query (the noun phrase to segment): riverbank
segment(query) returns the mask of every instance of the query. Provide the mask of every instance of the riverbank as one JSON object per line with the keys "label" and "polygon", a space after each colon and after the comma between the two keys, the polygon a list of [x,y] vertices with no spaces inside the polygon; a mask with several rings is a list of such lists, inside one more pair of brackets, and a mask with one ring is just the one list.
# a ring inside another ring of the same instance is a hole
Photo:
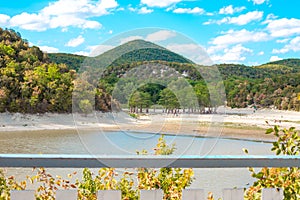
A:
{"label": "riverbank", "polygon": [[242,139],[264,141],[270,141],[275,140],[273,136],[264,134],[266,129],[275,125],[283,127],[296,127],[297,130],[300,130],[300,112],[284,111],[265,109],[255,111],[252,109],[224,109],[219,109],[219,114],[178,114],[180,115],[166,114],[158,111],[147,115],[140,115],[138,119],[133,118],[125,113],[102,113],[98,112],[87,116],[83,116],[79,114],[56,114],[50,113],[33,115],[16,113],[0,113],[0,132],[19,131],[25,132],[28,131],[40,131],[45,130],[49,131],[66,130],[83,130],[98,129],[104,131],[138,131],[158,133],[169,134],[183,134],[200,136],[205,137],[216,137]]}

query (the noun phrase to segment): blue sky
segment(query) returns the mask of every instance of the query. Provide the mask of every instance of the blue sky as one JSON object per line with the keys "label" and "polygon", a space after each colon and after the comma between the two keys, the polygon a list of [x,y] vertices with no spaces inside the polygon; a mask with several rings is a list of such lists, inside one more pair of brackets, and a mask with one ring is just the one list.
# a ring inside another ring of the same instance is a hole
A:
{"label": "blue sky", "polygon": [[[248,65],[254,65],[285,58],[300,58],[300,14],[299,10],[300,0],[188,0],[136,0],[132,1],[118,0],[29,0],[23,1],[0,1],[0,27],[5,28],[12,28],[21,33],[22,37],[26,39],[33,45],[37,45],[44,51],[74,53],[88,55],[95,47],[118,34],[138,28],[155,27],[170,30],[159,32],[161,40],[173,37],[173,32],[178,32],[192,39],[197,44],[204,48],[214,63],[240,63]],[[182,51],[191,51],[192,44],[177,44],[173,42],[173,47],[182,50],[178,53],[186,54]]]}

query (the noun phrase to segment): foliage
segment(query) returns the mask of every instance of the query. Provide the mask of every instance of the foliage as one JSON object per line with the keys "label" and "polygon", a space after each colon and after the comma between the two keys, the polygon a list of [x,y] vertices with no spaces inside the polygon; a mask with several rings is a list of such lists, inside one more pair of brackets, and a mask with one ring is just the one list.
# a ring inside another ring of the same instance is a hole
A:
{"label": "foliage", "polygon": [[[278,168],[270,168],[264,167],[260,172],[256,173],[253,168],[250,168],[250,172],[252,173],[252,177],[256,178],[257,180],[246,192],[245,199],[253,200],[261,198],[261,192],[262,188],[282,188],[284,193],[284,199],[289,200],[295,200],[300,199],[300,167]],[[276,155],[300,155],[300,136],[299,132],[295,131],[295,128],[285,129],[281,129],[277,126],[273,127],[275,128],[271,128],[266,131],[266,134],[272,134],[277,137],[277,141],[273,142],[272,151],[276,151]]]}
{"label": "foliage", "polygon": [[13,190],[24,190],[26,187],[26,181],[17,182],[14,176],[6,177],[4,173],[3,169],[0,169],[0,200],[10,200],[10,191]]}
{"label": "foliage", "polygon": [[[38,183],[40,183],[36,190],[35,194],[36,200],[55,200],[55,193],[58,189],[62,189],[66,190],[67,189],[76,188],[76,185],[72,184],[71,184],[69,180],[64,179],[60,176],[53,177],[49,172],[48,174],[44,168],[39,168],[36,175],[31,177],[27,177],[27,178],[32,184],[36,181]],[[71,174],[67,175],[71,178],[72,176]]]}
{"label": "foliage", "polygon": [[85,100],[81,100],[79,103],[79,107],[82,112],[86,115],[92,112],[93,108],[91,102],[87,99],[83,99]]}
{"label": "foliage", "polygon": [[[209,88],[206,84],[204,78],[211,77],[215,74],[210,67],[194,65],[190,60],[153,43],[141,40],[137,40],[126,43],[95,57],[87,57],[76,55],[59,53],[55,54],[45,54],[36,46],[30,47],[27,41],[21,38],[20,34],[12,30],[0,30],[0,112],[42,113],[47,112],[72,112],[72,97],[74,86],[78,80],[78,74],[90,71],[89,78],[96,82],[89,82],[94,88],[93,93],[95,102],[89,101],[96,110],[109,111],[114,107],[118,108],[118,103],[111,98],[112,94],[121,104],[129,103],[129,107],[135,112],[142,109],[147,109],[152,105],[164,102],[164,107],[168,109],[180,108],[184,110],[194,111],[199,109],[204,113],[204,107],[209,108],[223,105],[225,99],[219,99],[219,89],[223,83],[216,83]],[[248,66],[233,64],[224,64],[216,65],[222,77],[226,93],[227,105],[231,107],[272,107],[283,110],[293,110],[300,111],[300,59],[286,59],[285,60],[273,62],[258,66]],[[199,105],[190,104],[192,97],[191,93],[185,94],[184,90],[174,91],[175,95],[166,99],[165,90],[172,81],[177,81],[178,77],[183,78],[190,83],[195,91]],[[123,78],[130,72],[141,66],[145,69],[139,76],[124,80]],[[160,82],[154,83],[150,81],[163,77]],[[141,80],[148,80],[147,84],[139,85]],[[158,66],[160,70],[153,70],[153,66]],[[178,102],[181,97],[185,97],[185,101]],[[141,94],[135,96],[135,90]],[[78,99],[77,106],[83,99]],[[118,83],[123,87],[115,87]],[[134,88],[136,83],[139,88]],[[136,100],[130,96],[137,97]],[[101,77],[96,76],[101,73]],[[147,98],[137,98],[142,96]]]}
{"label": "foliage", "polygon": [[[67,54],[57,54],[51,55],[50,61],[53,60],[58,63],[53,63],[49,62],[49,58],[36,46],[30,47],[27,41],[21,38],[20,34],[12,30],[4,30],[0,29],[0,112],[42,113],[47,112],[54,112],[59,113],[72,112],[72,95],[75,83],[78,82],[76,71],[72,69],[71,65],[77,65],[82,62],[84,57]],[[110,111],[112,102],[111,97],[104,89],[95,87],[99,91],[92,90],[93,94],[93,99],[96,99],[95,106],[97,110],[106,111]],[[85,107],[84,112],[91,109],[85,102]],[[73,69],[79,68],[77,66]],[[91,103],[93,107],[95,105]]]}
{"label": "foliage", "polygon": [[[122,176],[119,180],[117,179],[118,173],[112,168],[103,168],[98,171],[98,175],[94,177],[92,173],[89,169],[84,169],[83,174],[83,181],[77,181],[76,185],[78,186],[79,192],[79,199],[96,199],[96,190],[121,190],[123,200],[137,200],[139,197],[139,190],[142,189],[162,189],[164,192],[164,199],[167,200],[173,199],[171,200],[181,199],[181,195],[182,189],[186,188],[192,183],[194,174],[192,169],[185,169],[183,170],[179,168],[162,168],[159,170],[156,169],[142,168],[137,169],[137,174],[134,179],[134,173],[126,171],[122,174]],[[166,144],[163,136],[159,138],[158,143],[155,149],[155,155],[169,155],[173,153],[175,149],[175,145],[170,146]],[[144,150],[140,152],[137,152],[139,155],[148,153]]]}
{"label": "foliage", "polygon": [[[141,189],[151,190],[152,189],[162,189],[164,193],[163,200],[177,200],[181,199],[182,195],[182,190],[191,185],[193,179],[194,173],[192,169],[186,169],[182,170],[181,168],[162,168],[158,170],[153,169],[140,168],[138,171],[138,182],[139,180],[138,188]],[[155,155],[169,155],[173,153],[175,149],[175,144],[172,144],[172,146],[167,145],[165,139],[164,141],[164,136],[161,136],[158,141],[157,145],[155,149]],[[141,152],[138,152],[138,154],[147,154],[146,150]]]}
{"label": "foliage", "polygon": [[68,66],[69,68],[70,69],[75,70],[78,72],[81,66],[86,58],[86,56],[72,54],[62,53],[48,53],[49,60],[54,63],[60,64],[64,64]]}

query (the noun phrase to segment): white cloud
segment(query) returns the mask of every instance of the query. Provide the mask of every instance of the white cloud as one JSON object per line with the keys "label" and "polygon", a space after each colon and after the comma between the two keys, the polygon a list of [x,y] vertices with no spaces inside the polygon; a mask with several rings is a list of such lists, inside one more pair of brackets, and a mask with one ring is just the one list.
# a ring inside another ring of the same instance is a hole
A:
{"label": "white cloud", "polygon": [[46,30],[49,22],[49,17],[41,14],[31,14],[24,12],[22,14],[16,15],[11,18],[9,22],[10,26],[17,27],[19,27],[26,30],[33,30],[42,31]]}
{"label": "white cloud", "polygon": [[296,34],[300,34],[300,19],[293,18],[289,19],[285,18],[280,18],[282,19],[269,20],[265,23],[269,24],[267,25],[267,29],[273,37],[284,37],[291,36]]}
{"label": "white cloud", "polygon": [[272,53],[278,54],[283,53],[281,54],[286,53],[288,52],[291,51],[297,52],[300,51],[300,36],[293,38],[292,40],[281,49],[273,49]]}
{"label": "white cloud", "polygon": [[102,26],[99,22],[95,21],[87,20],[71,15],[60,15],[62,16],[53,17],[49,23],[50,27],[51,28],[66,27],[73,26],[81,28],[90,28],[92,29],[97,28],[101,28]]}
{"label": "white cloud", "polygon": [[208,56],[207,52],[202,47],[198,45],[193,43],[185,44],[178,44],[174,43],[176,44],[170,44],[166,46],[166,48],[187,58],[198,64],[207,65],[211,65],[213,64],[209,57]]}
{"label": "white cloud", "polygon": [[229,5],[229,6],[221,8],[219,11],[219,14],[233,14],[237,12],[240,12],[246,9],[247,8],[243,6],[241,7],[235,7],[234,9],[233,5]]}
{"label": "white cloud", "polygon": [[87,49],[91,50],[90,51],[89,55],[92,56],[97,56],[105,52],[114,48],[115,48],[115,46],[109,45],[97,45],[95,46],[89,46]]}
{"label": "white cloud", "polygon": [[263,12],[261,11],[252,11],[254,12],[249,12],[245,14],[243,14],[237,17],[233,17],[230,19],[229,19],[228,23],[231,24],[244,25],[250,23],[252,21],[257,21],[261,20],[263,16]]}
{"label": "white cloud", "polygon": [[10,16],[4,14],[0,14],[0,25],[2,26],[6,26],[6,25],[10,19]]}
{"label": "white cloud", "polygon": [[80,34],[77,38],[74,38],[68,41],[65,45],[65,46],[72,47],[76,47],[82,44],[85,40]]}
{"label": "white cloud", "polygon": [[221,55],[212,55],[211,58],[214,62],[219,63],[238,63],[245,60],[246,59],[245,54],[248,54],[253,52],[252,50],[243,46],[241,45],[243,44],[238,44],[230,48],[225,48],[223,52],[225,54]]}
{"label": "white cloud", "polygon": [[271,56],[270,58],[270,62],[281,60],[283,59],[277,56]]}
{"label": "white cloud", "polygon": [[263,12],[261,11],[253,11],[245,14],[243,14],[237,17],[226,17],[220,20],[210,20],[206,22],[202,23],[205,25],[216,23],[217,24],[224,24],[224,23],[228,24],[245,25],[253,21],[257,21],[261,20],[263,16]]}
{"label": "white cloud", "polygon": [[68,28],[65,27],[60,30],[63,32],[68,32]]}
{"label": "white cloud", "polygon": [[173,13],[182,14],[186,13],[189,14],[200,14],[200,15],[205,13],[205,10],[202,8],[196,7],[194,8],[178,8],[174,10],[173,9]]}
{"label": "white cloud", "polygon": [[284,48],[280,49],[273,49],[272,52],[274,54],[280,54],[287,53],[289,50],[287,48]]}
{"label": "white cloud", "polygon": [[284,38],[286,39],[282,39],[276,40],[276,43],[286,43],[291,39],[287,38]]}
{"label": "white cloud", "polygon": [[120,40],[120,44],[122,44],[126,43],[130,41],[141,39],[143,39],[143,37],[141,36],[128,36],[130,37],[122,38]]}
{"label": "white cloud", "polygon": [[169,6],[177,3],[183,1],[181,0],[141,0],[141,3],[147,5],[149,7],[161,7],[161,8],[165,7],[169,7]]}
{"label": "white cloud", "polygon": [[109,34],[113,34],[113,30],[109,30],[108,32]]}
{"label": "white cloud", "polygon": [[147,7],[143,7],[138,10],[138,14],[148,14],[153,12],[155,10],[151,9],[148,9]]}
{"label": "white cloud", "polygon": [[224,33],[224,35],[219,36],[213,39],[211,43],[218,46],[226,46],[232,44],[242,43],[251,42],[255,42],[266,41],[270,39],[267,33],[259,31],[255,32],[256,31],[249,31],[245,29],[241,29],[243,30],[233,31],[235,30],[229,30],[229,31]]}
{"label": "white cloud", "polygon": [[73,54],[85,56],[89,56],[89,52],[83,51],[76,51],[78,52],[73,52]]}
{"label": "white cloud", "polygon": [[46,46],[39,46],[40,49],[44,52],[51,53],[55,53],[59,52],[59,49],[54,47]]}
{"label": "white cloud", "polygon": [[176,36],[176,33],[172,31],[164,30],[160,30],[162,31],[158,31],[147,35],[145,39],[149,41],[154,42],[163,41]]}
{"label": "white cloud", "polygon": [[49,16],[72,15],[87,17],[96,16],[100,16],[104,15],[109,14],[109,10],[118,6],[118,3],[114,0],[105,0],[94,2],[96,1],[86,0],[75,1],[73,0],[59,0],[57,1],[48,5],[48,6],[41,10],[41,14],[42,13]]}
{"label": "white cloud", "polygon": [[266,0],[252,0],[254,4],[259,4],[257,5],[262,4],[266,1]]}
{"label": "white cloud", "polygon": [[114,0],[104,0],[100,1],[84,0],[80,0],[75,1],[71,0],[59,0],[52,3],[42,9],[37,13],[30,13],[24,12],[20,14],[13,16],[9,21],[9,26],[15,27],[19,27],[23,29],[28,30],[44,31],[50,28],[65,28],[71,26],[81,28],[101,28],[101,24],[97,21],[89,20],[89,18],[99,16],[110,14],[111,10],[117,7],[118,3]]}
{"label": "white cloud", "polygon": [[264,55],[264,51],[261,51],[257,54],[261,56],[262,55]]}

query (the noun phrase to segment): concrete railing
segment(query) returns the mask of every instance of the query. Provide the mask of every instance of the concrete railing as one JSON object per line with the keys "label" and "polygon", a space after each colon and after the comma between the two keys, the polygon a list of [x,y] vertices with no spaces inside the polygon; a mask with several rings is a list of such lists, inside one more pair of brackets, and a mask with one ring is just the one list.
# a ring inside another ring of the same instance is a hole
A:
{"label": "concrete railing", "polygon": [[[189,168],[230,168],[253,167],[300,167],[300,156],[223,156],[179,156],[152,156],[128,155],[124,156],[82,155],[55,155],[51,154],[45,155],[19,154],[0,154],[0,167],[22,167],[26,168],[33,167],[62,168],[82,168],[86,167],[93,168],[109,167],[118,168],[137,168],[141,167],[150,168],[172,167]],[[279,188],[267,188],[262,190],[262,200],[279,200],[283,199],[283,191]],[[182,200],[196,200],[206,199],[203,189],[185,189],[183,192]],[[244,189],[223,189],[223,200],[242,200],[244,195]],[[107,190],[97,192],[97,198],[103,200],[121,200],[121,191]],[[161,200],[163,195],[162,190],[141,190],[140,196],[142,200]],[[11,200],[34,200],[34,191],[30,190],[25,190],[23,191],[11,191]],[[56,200],[77,200],[77,190],[58,190],[56,193]]]}

